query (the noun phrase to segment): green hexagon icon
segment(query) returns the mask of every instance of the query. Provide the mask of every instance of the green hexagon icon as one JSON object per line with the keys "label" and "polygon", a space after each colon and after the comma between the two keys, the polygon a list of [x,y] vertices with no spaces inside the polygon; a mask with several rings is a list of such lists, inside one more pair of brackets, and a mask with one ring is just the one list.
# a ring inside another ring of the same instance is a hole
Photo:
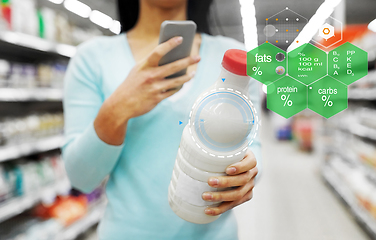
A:
{"label": "green hexagon icon", "polygon": [[268,85],[267,86],[267,108],[273,111],[286,118],[289,118],[294,115],[307,108],[307,86],[288,76],[286,76]]}
{"label": "green hexagon icon", "polygon": [[267,85],[276,80],[286,75],[286,52],[275,46],[269,43],[265,43],[252,50],[247,53],[247,74],[262,83]]}
{"label": "green hexagon icon", "polygon": [[344,110],[348,107],[348,93],[346,85],[333,78],[329,76],[323,78],[308,86],[308,108],[326,118],[329,118],[340,112]]}
{"label": "green hexagon icon", "polygon": [[327,74],[327,54],[322,50],[312,45],[313,44],[306,43],[288,53],[288,75],[308,85],[319,79]]}
{"label": "green hexagon icon", "polygon": [[367,52],[363,50],[348,42],[347,42],[329,52],[328,57],[328,74],[333,77],[345,84],[348,85],[360,79],[368,74],[368,56]]}

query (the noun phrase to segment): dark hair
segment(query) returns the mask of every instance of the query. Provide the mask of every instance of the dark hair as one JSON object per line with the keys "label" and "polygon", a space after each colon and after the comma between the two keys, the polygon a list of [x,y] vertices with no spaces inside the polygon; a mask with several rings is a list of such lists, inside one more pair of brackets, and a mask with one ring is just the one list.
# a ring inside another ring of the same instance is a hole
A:
{"label": "dark hair", "polygon": [[[197,32],[205,33],[210,34],[208,20],[209,10],[212,0],[188,0],[187,19],[194,21],[197,25]],[[139,13],[139,0],[118,0],[118,11],[120,22],[122,26],[122,32],[126,32],[134,27],[138,19]]]}

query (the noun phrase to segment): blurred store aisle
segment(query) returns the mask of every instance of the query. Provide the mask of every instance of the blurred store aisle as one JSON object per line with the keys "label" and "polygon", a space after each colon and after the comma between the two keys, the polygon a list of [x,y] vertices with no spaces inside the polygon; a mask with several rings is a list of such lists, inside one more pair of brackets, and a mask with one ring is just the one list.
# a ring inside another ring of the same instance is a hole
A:
{"label": "blurred store aisle", "polygon": [[352,216],[324,183],[319,172],[320,161],[313,155],[301,152],[290,142],[279,142],[274,138],[272,126],[268,118],[264,116],[261,137],[263,145],[264,169],[261,181],[255,190],[253,200],[235,209],[239,225],[239,232],[240,240],[319,240],[369,240],[368,236],[364,232],[356,223]]}
{"label": "blurred store aisle", "polygon": [[[319,172],[320,161],[313,155],[301,152],[290,142],[280,142],[275,140],[271,124],[268,118],[264,116],[261,135],[263,143],[264,169],[261,181],[255,190],[253,200],[234,210],[239,223],[239,234],[240,240],[343,240],[370,240],[364,232],[356,223],[352,216],[324,183]],[[83,236],[78,240],[97,240],[94,229]]]}

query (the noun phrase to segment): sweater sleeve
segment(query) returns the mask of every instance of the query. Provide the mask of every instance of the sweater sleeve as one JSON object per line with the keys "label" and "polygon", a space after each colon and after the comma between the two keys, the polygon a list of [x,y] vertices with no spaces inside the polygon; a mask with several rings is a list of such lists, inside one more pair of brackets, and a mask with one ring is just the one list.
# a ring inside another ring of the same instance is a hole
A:
{"label": "sweater sleeve", "polygon": [[65,143],[62,149],[62,153],[67,173],[73,187],[85,192],[89,192],[95,189],[112,170],[117,162],[124,145],[118,146],[108,145],[98,137],[93,124],[95,118],[104,100],[101,88],[101,67],[98,62],[99,58],[95,55],[99,46],[95,46],[95,40],[90,43],[80,46],[75,56],[70,61],[64,81],[64,98],[63,102],[65,123]]}

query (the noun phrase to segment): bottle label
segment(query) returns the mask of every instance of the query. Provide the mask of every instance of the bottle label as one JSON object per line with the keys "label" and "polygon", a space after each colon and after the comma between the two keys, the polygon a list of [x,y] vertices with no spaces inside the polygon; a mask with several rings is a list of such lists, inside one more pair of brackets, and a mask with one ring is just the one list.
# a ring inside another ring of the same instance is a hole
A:
{"label": "bottle label", "polygon": [[184,173],[184,172],[180,171],[179,176],[177,180],[176,192],[176,196],[189,203],[196,206],[206,206],[211,205],[214,203],[212,202],[208,202],[202,199],[202,195],[204,192],[217,191],[217,188],[210,187],[206,182],[202,182],[194,179]]}

